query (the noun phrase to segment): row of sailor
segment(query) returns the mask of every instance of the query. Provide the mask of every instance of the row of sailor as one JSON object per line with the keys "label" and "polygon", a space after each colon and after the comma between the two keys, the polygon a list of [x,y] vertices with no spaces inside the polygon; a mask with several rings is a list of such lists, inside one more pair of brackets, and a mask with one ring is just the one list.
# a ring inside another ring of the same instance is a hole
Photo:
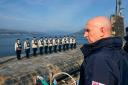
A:
{"label": "row of sailor", "polygon": [[[37,51],[39,46],[40,54],[46,53],[44,54],[60,51],[61,53],[61,50],[66,51],[64,50],[69,50],[69,48],[74,49],[72,48],[76,48],[76,41],[75,37],[71,36],[70,37],[68,36],[66,37],[65,35],[62,39],[62,37],[56,38],[58,37],[53,38],[49,37],[50,38],[44,37],[46,38],[41,37],[38,41],[35,36],[34,38],[33,36],[32,42],[31,40],[31,45],[28,37],[24,42],[24,48],[26,55],[27,58],[29,58],[30,50],[31,46],[33,50],[33,56],[37,56]],[[18,61],[20,58],[21,60],[22,45],[20,39],[17,39],[16,43],[15,44],[15,49],[17,56]]]}

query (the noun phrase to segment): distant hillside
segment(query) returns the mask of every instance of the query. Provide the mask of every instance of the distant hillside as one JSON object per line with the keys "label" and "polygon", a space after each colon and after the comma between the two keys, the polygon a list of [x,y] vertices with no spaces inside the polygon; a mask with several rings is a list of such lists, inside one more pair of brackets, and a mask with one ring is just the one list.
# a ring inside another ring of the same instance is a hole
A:
{"label": "distant hillside", "polygon": [[76,37],[78,43],[80,44],[84,44],[87,43],[87,42],[84,37],[83,34],[84,29],[82,29],[79,31],[72,34]]}
{"label": "distant hillside", "polygon": [[60,36],[72,34],[72,33],[64,31],[50,31],[42,32],[38,32],[30,31],[30,32],[18,30],[2,29],[0,27],[0,34],[29,34],[35,36],[40,36],[38,35],[47,36],[52,36],[52,37],[56,36]]}
{"label": "distant hillside", "polygon": [[30,32],[18,30],[2,29],[0,29],[0,34],[25,34],[38,35],[44,35],[48,36],[46,35],[53,36],[57,36],[61,35],[59,36],[68,35],[81,36],[82,38],[83,34],[83,29],[82,29],[79,31],[74,33],[63,31],[53,31],[39,32]]}
{"label": "distant hillside", "polygon": [[81,29],[80,31],[73,33],[73,35],[78,36],[83,36],[83,33],[84,29]]}
{"label": "distant hillside", "polygon": [[0,29],[0,34],[20,34],[29,33],[25,31],[14,30],[6,29]]}

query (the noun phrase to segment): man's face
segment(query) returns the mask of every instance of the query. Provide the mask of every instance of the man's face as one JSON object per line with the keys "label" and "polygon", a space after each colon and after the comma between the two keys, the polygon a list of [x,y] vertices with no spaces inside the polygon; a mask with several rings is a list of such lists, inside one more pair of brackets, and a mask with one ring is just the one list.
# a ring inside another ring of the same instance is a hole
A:
{"label": "man's face", "polygon": [[20,43],[20,40],[17,40],[18,43]]}
{"label": "man's face", "polygon": [[26,39],[27,43],[29,40],[30,39]]}
{"label": "man's face", "polygon": [[99,27],[94,25],[91,23],[87,23],[86,27],[84,31],[84,36],[90,44],[95,42],[101,39],[102,34],[103,34],[101,30],[99,29],[101,28],[97,28]]}
{"label": "man's face", "polygon": [[35,40],[36,40],[36,38],[32,38]]}

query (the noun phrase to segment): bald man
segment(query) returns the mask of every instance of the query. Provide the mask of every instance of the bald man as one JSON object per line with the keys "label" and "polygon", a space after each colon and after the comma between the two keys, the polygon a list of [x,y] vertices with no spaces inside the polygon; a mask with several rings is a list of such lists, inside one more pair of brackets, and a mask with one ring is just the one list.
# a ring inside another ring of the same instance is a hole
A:
{"label": "bald man", "polygon": [[81,49],[84,55],[84,60],[81,66],[80,71],[80,76],[79,85],[128,85],[128,57],[127,53],[122,50],[122,42],[121,38],[117,37],[111,37],[111,32],[112,28],[111,23],[109,19],[103,16],[99,16],[91,19],[87,22],[84,33],[84,37],[87,39],[88,43],[89,44],[85,44]]}

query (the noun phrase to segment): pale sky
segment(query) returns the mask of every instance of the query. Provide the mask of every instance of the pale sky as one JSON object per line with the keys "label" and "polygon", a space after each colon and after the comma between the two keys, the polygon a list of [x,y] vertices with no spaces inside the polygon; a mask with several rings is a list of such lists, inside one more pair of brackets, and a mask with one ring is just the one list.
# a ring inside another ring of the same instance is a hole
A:
{"label": "pale sky", "polygon": [[[48,31],[55,31],[57,30],[62,31],[66,31],[75,32],[80,30],[84,27],[87,20],[95,16],[101,16],[99,15],[110,17],[111,14],[115,13],[115,0],[0,0],[0,28],[8,29],[12,29],[30,31],[37,31],[41,32]],[[122,0],[122,7],[125,8],[122,13],[125,18],[125,26],[128,26],[128,10],[127,3],[128,5],[128,0]]]}

